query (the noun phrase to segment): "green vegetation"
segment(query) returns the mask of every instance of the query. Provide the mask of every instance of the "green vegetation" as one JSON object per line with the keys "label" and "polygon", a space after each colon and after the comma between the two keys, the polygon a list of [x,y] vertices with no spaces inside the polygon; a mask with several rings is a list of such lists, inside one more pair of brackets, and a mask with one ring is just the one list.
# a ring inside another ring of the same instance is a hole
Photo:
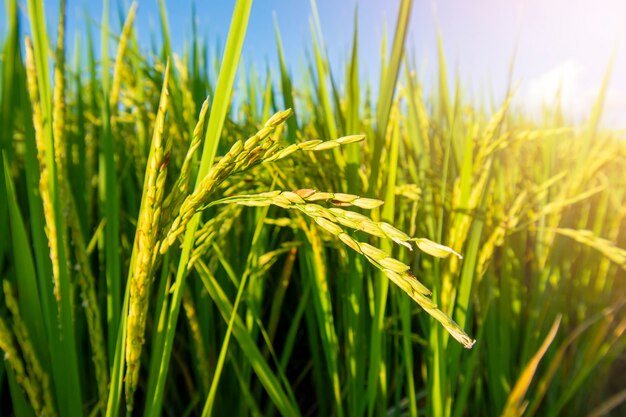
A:
{"label": "green vegetation", "polygon": [[[330,68],[314,2],[312,61],[306,76],[294,78],[288,72],[276,26],[279,72],[262,81],[257,71],[239,68],[236,103],[231,103],[252,0],[237,0],[224,53],[210,61],[208,48],[195,35],[182,57],[172,53],[165,6],[161,0],[162,46],[146,52],[138,43],[133,26],[136,4],[126,13],[120,35],[109,31],[109,1],[104,1],[101,31],[102,59],[95,61],[93,33],[76,37],[73,60],[68,58],[62,12],[55,43],[48,38],[42,0],[28,0],[28,22],[19,21],[17,0],[6,1],[8,30],[2,46],[0,137],[0,346],[5,359],[0,365],[0,400],[3,415],[27,416],[218,415],[350,416],[569,416],[619,413],[626,397],[621,377],[626,346],[626,140],[600,126],[605,83],[585,125],[570,126],[558,109],[546,110],[539,124],[510,108],[510,96],[492,111],[470,105],[458,83],[451,95],[440,41],[438,90],[428,97],[404,48],[412,1],[402,0],[391,48],[383,45],[377,98],[359,79],[356,18],[352,51],[345,69]],[[22,24],[29,24],[31,37],[23,36]],[[109,43],[117,45],[110,60]]]}

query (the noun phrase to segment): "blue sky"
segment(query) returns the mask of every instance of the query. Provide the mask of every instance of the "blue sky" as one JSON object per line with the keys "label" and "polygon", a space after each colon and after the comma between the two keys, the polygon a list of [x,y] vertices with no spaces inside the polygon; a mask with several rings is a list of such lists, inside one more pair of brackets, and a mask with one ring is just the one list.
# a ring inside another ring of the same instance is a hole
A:
{"label": "blue sky", "polygon": [[[497,102],[502,102],[508,79],[508,67],[517,45],[514,78],[520,82],[515,104],[536,113],[543,103],[551,99],[559,86],[567,113],[578,119],[584,118],[595,98],[611,55],[615,54],[615,62],[606,105],[605,125],[626,129],[626,33],[623,28],[626,15],[626,0],[452,0],[426,1],[416,0],[413,7],[408,45],[411,54],[415,56],[421,76],[427,81],[436,73],[436,35],[439,27],[442,34],[450,75],[459,74],[464,87],[477,100],[494,97]],[[391,39],[400,0],[317,0],[322,30],[332,65],[339,69],[346,62],[351,45],[354,9],[358,3],[359,36],[361,76],[378,83],[380,42],[386,22]],[[276,66],[276,53],[273,28],[273,16],[275,12],[282,35],[288,66],[297,79],[307,63],[305,52],[310,45],[309,20],[312,14],[309,0],[256,0],[253,5],[244,51],[244,63],[254,63],[264,69],[266,62]],[[208,38],[212,45],[225,42],[234,1],[196,0],[196,14],[192,17],[192,0],[166,1],[173,49],[181,52],[185,41],[190,39],[192,18],[196,19],[200,33]],[[83,32],[86,24],[91,24],[94,35],[98,36],[102,5],[100,1],[68,0],[68,33]],[[147,48],[151,33],[158,35],[160,30],[157,0],[140,0],[136,25],[141,43]],[[57,1],[45,1],[48,28],[54,28],[57,15]],[[114,28],[118,27],[118,2],[112,1],[111,21]],[[6,21],[4,8],[0,8],[0,33],[4,34]],[[119,3],[125,11],[131,2],[124,0]],[[19,0],[21,10],[26,11],[25,0]],[[85,22],[85,10],[92,18],[92,22]]]}

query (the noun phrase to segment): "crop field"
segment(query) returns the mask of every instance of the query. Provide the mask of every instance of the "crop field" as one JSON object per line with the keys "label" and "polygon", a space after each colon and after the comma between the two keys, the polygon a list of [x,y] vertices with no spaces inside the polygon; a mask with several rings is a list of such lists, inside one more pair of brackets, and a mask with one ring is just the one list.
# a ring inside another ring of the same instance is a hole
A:
{"label": "crop field", "polygon": [[7,0],[0,35],[0,280],[0,416],[371,416],[624,416],[626,408],[626,134],[603,126],[602,113],[610,69],[584,122],[571,122],[556,106],[533,118],[511,105],[517,87],[512,81],[507,98],[480,106],[468,98],[466,87],[448,74],[442,38],[433,86],[417,75],[419,57],[406,46],[412,0],[403,0],[380,49],[380,80],[361,78],[357,18],[349,58],[342,66],[330,61],[317,15],[314,19],[307,66],[298,75],[288,71],[279,25],[275,27],[276,66],[240,65],[253,0],[234,0],[229,33],[221,50],[194,33],[184,49],[171,43],[166,5],[160,0],[160,29],[152,45],[142,45],[135,31],[136,3],[115,15],[120,21],[111,25],[107,0],[99,24],[76,36],[66,34],[65,0],[53,28],[41,0]]}

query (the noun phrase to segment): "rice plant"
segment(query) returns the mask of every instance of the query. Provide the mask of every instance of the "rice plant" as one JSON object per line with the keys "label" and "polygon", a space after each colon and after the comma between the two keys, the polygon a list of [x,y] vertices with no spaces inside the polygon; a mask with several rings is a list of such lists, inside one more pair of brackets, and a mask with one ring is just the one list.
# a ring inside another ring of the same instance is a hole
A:
{"label": "rice plant", "polygon": [[108,0],[103,2],[98,59],[92,31],[77,34],[73,48],[68,48],[63,0],[55,40],[49,39],[43,0],[28,0],[22,19],[16,0],[6,1],[7,29],[1,56],[0,205],[0,350],[0,414],[18,416],[147,415],[421,416],[452,417],[484,415],[521,416],[622,415],[626,396],[621,377],[626,346],[626,176],[626,143],[622,134],[601,127],[605,82],[585,124],[567,122],[557,107],[535,122],[510,104],[515,90],[493,110],[473,105],[459,83],[449,92],[443,41],[439,40],[438,85],[431,89],[416,76],[416,61],[404,45],[413,1],[402,0],[392,41],[381,46],[381,80],[374,98],[371,83],[359,79],[358,29],[355,17],[353,44],[345,68],[330,67],[314,1],[308,73],[291,76],[283,53],[280,28],[276,24],[277,70],[263,77],[239,64],[253,1],[237,0],[223,53],[215,52],[195,34],[182,57],[170,41],[165,4],[160,0],[162,39],[149,48],[139,42],[134,26],[136,3],[121,18],[119,35],[110,30]]}

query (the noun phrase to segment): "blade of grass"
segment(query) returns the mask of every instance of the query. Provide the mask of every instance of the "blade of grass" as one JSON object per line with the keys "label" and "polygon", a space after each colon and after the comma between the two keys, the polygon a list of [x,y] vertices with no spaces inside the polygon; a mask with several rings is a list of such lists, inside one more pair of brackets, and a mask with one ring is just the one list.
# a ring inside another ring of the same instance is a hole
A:
{"label": "blade of grass", "polygon": [[334,402],[332,413],[343,417],[343,411],[338,364],[338,357],[339,348],[335,325],[335,321],[330,294],[330,283],[327,277],[321,239],[314,228],[303,226],[309,243],[304,246],[301,252],[300,264],[304,278],[311,281],[313,303],[318,330],[320,336],[330,384],[330,389]]}
{"label": "blade of grass", "polygon": [[284,107],[292,109],[294,115],[287,120],[289,136],[292,140],[294,140],[298,131],[296,107],[294,102],[292,84],[291,78],[288,73],[285,62],[281,37],[276,14],[273,14],[275,31],[276,43],[278,54],[281,77],[281,87]]}
{"label": "blade of grass", "polygon": [[100,240],[99,244],[105,265],[104,273],[106,278],[107,292],[107,313],[108,355],[109,363],[113,363],[121,312],[121,296],[122,292],[121,269],[119,251],[120,222],[119,218],[120,208],[118,183],[115,158],[116,148],[111,130],[111,113],[109,105],[110,85],[109,32],[109,0],[104,0],[102,12],[101,41],[102,88],[100,104],[102,123],[99,156],[99,198],[102,215],[106,220],[104,233]]}
{"label": "blade of grass", "polygon": [[532,358],[526,365],[510,394],[504,409],[501,415],[503,417],[515,417],[523,415],[528,403],[523,400],[539,364],[542,358],[550,346],[556,335],[562,318],[559,315],[553,324],[544,341],[538,350]]}
{"label": "blade of grass", "polygon": [[10,176],[6,155],[3,151],[0,157],[3,167],[4,186],[9,212],[10,233],[14,257],[15,275],[15,283],[20,295],[18,300],[20,310],[39,358],[43,361],[44,366],[48,364],[48,353],[45,349],[46,335],[43,328],[44,323],[39,294],[38,284],[36,278],[35,268],[24,222],[19,208],[17,204],[18,199]]}
{"label": "blade of grass", "polygon": [[[245,269],[241,278],[237,284],[238,288],[235,301],[224,338],[209,391],[203,411],[203,417],[211,416],[214,405],[217,390],[226,356],[235,319],[238,315],[237,310],[247,283],[252,273],[251,266],[253,267],[254,260],[257,256],[256,250],[263,244],[259,242],[260,237],[269,208],[268,207],[261,211],[256,221],[256,226],[252,236],[251,247],[246,263]],[[217,253],[221,262],[227,270],[231,269],[224,257],[221,253]]]}
{"label": "blade of grass", "polygon": [[232,333],[245,353],[245,358],[249,361],[273,402],[282,415],[296,416],[300,415],[296,405],[291,402],[287,393],[285,393],[280,383],[265,360],[262,354],[251,337],[246,327],[242,321],[237,315],[233,315],[233,308],[230,302],[215,278],[204,264],[200,260],[195,265],[200,277],[211,297],[216,304],[224,320],[228,320],[233,317]]}
{"label": "blade of grass", "polygon": [[[371,417],[376,411],[375,407],[377,403],[384,407],[387,403],[387,371],[384,361],[384,350],[386,345],[383,334],[385,313],[389,288],[389,280],[381,271],[375,275],[375,310],[374,317],[372,322],[367,392],[368,404],[368,415]],[[389,158],[385,165],[389,168],[386,174],[385,191],[385,202],[381,216],[384,222],[393,222],[395,207],[395,187],[397,175],[400,133],[400,124],[398,110],[394,107],[390,123],[390,142]],[[381,241],[380,248],[386,253],[391,253],[392,243],[385,239]],[[380,389],[380,401],[376,401],[378,389]]]}
{"label": "blade of grass", "polygon": [[412,0],[402,0],[400,6],[389,64],[385,72],[385,77],[381,81],[379,96],[376,112],[377,131],[371,163],[371,169],[369,181],[369,196],[374,197],[377,193],[378,178],[380,173],[380,160],[392,105],[393,99],[400,70],[401,59],[403,58],[405,40],[407,35],[412,5]]}
{"label": "blade of grass", "polygon": [[[48,41],[44,19],[43,5],[41,1],[29,0],[28,7],[34,43],[33,51],[39,97],[39,103],[43,120],[43,141],[45,145],[45,163],[49,176],[47,192],[52,203],[52,220],[56,226],[57,257],[56,262],[58,262],[59,328],[53,330],[59,343],[51,354],[51,362],[54,368],[54,381],[60,413],[69,417],[82,415],[81,405],[82,399],[76,344],[76,339],[73,319],[71,286],[65,245],[67,241],[66,232],[63,227],[63,214],[55,157],[55,140],[52,128],[52,98],[49,75],[48,56]],[[62,6],[60,13],[66,13]]]}

